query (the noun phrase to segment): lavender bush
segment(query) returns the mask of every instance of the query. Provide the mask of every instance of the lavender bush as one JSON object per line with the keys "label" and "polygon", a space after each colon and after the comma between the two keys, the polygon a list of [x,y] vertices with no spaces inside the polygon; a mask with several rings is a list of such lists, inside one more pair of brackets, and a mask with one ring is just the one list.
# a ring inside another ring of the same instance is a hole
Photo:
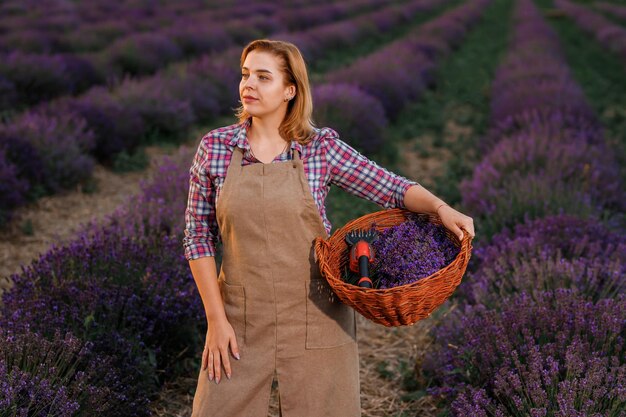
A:
{"label": "lavender bush", "polygon": [[143,415],[144,404],[135,404],[126,397],[125,393],[128,388],[120,378],[117,370],[111,366],[111,357],[94,354],[92,343],[81,341],[68,332],[63,338],[58,330],[50,340],[35,332],[14,333],[10,330],[0,329],[0,416],[5,417],[20,415],[84,416],[103,415],[114,416]]}
{"label": "lavender bush", "polygon": [[132,24],[127,21],[122,21],[117,19],[111,20],[109,16],[109,20],[103,20],[90,23],[85,23],[75,30],[65,33],[61,35],[61,42],[65,50],[71,51],[76,53],[85,52],[94,52],[103,49],[112,44],[115,40],[131,33],[133,30]]}
{"label": "lavender bush", "polygon": [[[314,120],[318,126],[332,126],[341,136],[346,138],[354,146],[362,152],[371,153],[380,151],[384,141],[384,132],[388,123],[383,106],[378,100],[362,91],[357,87],[346,84],[323,84],[315,87],[313,91],[314,111]],[[367,117],[363,118],[366,113]]]}
{"label": "lavender bush", "polygon": [[124,150],[132,152],[139,146],[141,138],[146,134],[146,125],[140,114],[139,109],[125,106],[102,87],[92,89],[86,94],[77,99],[59,100],[53,104],[48,112],[53,113],[73,114],[85,120],[94,135],[95,144],[92,153],[99,162],[111,165],[115,156]]}
{"label": "lavender bush", "polygon": [[19,95],[19,99],[15,104],[19,106],[28,106],[43,100],[47,100],[56,96],[70,92],[72,88],[72,81],[66,70],[65,63],[60,55],[39,55],[29,54],[13,51],[0,57],[0,75],[11,81]]}
{"label": "lavender bush", "polygon": [[619,177],[619,168],[612,154],[608,152],[605,146],[589,144],[580,140],[563,136],[564,131],[557,132],[539,126],[500,140],[475,168],[472,178],[463,180],[460,187],[465,190],[462,204],[470,211],[480,217],[481,227],[489,237],[503,227],[510,227],[521,221],[527,214],[534,218],[563,211],[575,214],[589,212],[599,214],[602,209],[620,211],[626,206]]}
{"label": "lavender bush", "polygon": [[29,190],[29,183],[25,180],[18,177],[18,170],[15,165],[10,162],[6,157],[5,151],[0,146],[0,195],[2,195],[2,199],[0,199],[0,226],[9,222],[12,217],[13,209],[19,206],[25,202],[27,194]]}
{"label": "lavender bush", "polygon": [[[37,179],[41,180],[40,186],[46,193],[54,193],[72,187],[90,177],[93,169],[94,161],[88,154],[93,148],[94,143],[93,132],[87,129],[85,121],[72,115],[61,115],[57,117],[52,117],[40,112],[30,112],[24,114],[9,125],[0,126],[0,137],[17,138],[27,143],[35,150],[41,165],[35,168],[40,171]],[[33,171],[25,165],[24,171]]]}
{"label": "lavender bush", "polygon": [[122,106],[135,109],[140,115],[150,135],[178,138],[195,122],[196,118],[189,100],[177,98],[160,83],[156,82],[139,82],[126,81],[115,91],[115,96]]}
{"label": "lavender bush", "polygon": [[[358,59],[350,66],[336,70],[327,75],[327,80],[332,83],[343,83],[354,84],[370,95],[378,99],[385,109],[387,117],[392,117],[410,101],[417,99],[419,95],[427,86],[427,79],[431,78],[435,65],[426,54],[411,49],[405,39],[400,39],[387,47],[367,56]],[[411,72],[406,70],[412,68]],[[385,65],[381,66],[382,61]]]}
{"label": "lavender bush", "polygon": [[0,74],[0,114],[11,111],[13,110],[13,106],[18,102],[18,93],[15,84],[10,80],[4,76]]}
{"label": "lavender bush", "polygon": [[193,25],[186,19],[178,22],[166,30],[166,35],[170,37],[179,47],[185,56],[196,55],[215,52],[223,50],[234,45],[232,38],[223,27],[210,25]]}
{"label": "lavender bush", "polygon": [[517,224],[514,231],[506,230],[494,236],[490,244],[476,247],[474,251],[474,268],[460,285],[458,293],[467,303],[498,307],[501,301],[518,292],[524,291],[531,296],[538,292],[560,288],[575,288],[582,295],[595,301],[625,293],[626,287],[623,278],[626,273],[626,238],[600,222],[568,215],[557,215]]}
{"label": "lavender bush", "polygon": [[16,285],[3,295],[3,305],[0,310],[0,328],[19,332],[36,331],[48,337],[54,329],[68,330],[92,344],[95,354],[110,357],[109,367],[125,377],[122,385],[123,401],[116,401],[115,393],[107,394],[120,412],[106,415],[146,415],[148,399],[159,387],[161,376],[170,378],[191,372],[206,329],[200,329],[205,317],[201,302],[180,250],[180,233],[188,182],[187,166],[192,155],[189,150],[184,149],[172,158],[166,158],[152,181],[141,183],[142,192],[116,211],[102,226],[91,222],[81,230],[77,240],[63,247],[55,247],[19,274],[12,277]]}
{"label": "lavender bush", "polygon": [[46,335],[54,329],[70,331],[83,340],[93,341],[96,353],[113,356],[115,367],[132,379],[133,392],[127,394],[139,398],[144,398],[157,390],[162,382],[158,370],[163,370],[168,377],[190,370],[190,362],[196,352],[188,349],[189,340],[197,340],[198,326],[203,323],[204,312],[180,250],[180,243],[178,237],[154,236],[142,242],[120,237],[112,230],[104,230],[93,236],[85,236],[69,245],[51,250],[19,274],[10,277],[16,285],[2,295],[0,326],[18,332],[30,330]]}
{"label": "lavender bush", "polygon": [[[18,28],[3,34],[0,41],[0,51],[3,52],[17,51],[25,53],[42,54],[53,53],[58,47],[59,37],[49,34],[42,30],[32,27],[21,18],[13,16],[13,26],[18,26]],[[22,27],[20,31],[18,24]]]}
{"label": "lavender bush", "polygon": [[[127,203],[118,208],[102,222],[103,227],[113,229],[118,237],[133,239],[148,238],[161,235],[174,236],[182,233],[184,226],[184,218],[181,214],[185,209],[189,183],[189,175],[188,168],[193,157],[193,151],[183,147],[179,152],[171,157],[166,157],[157,168],[153,179],[149,181],[144,181],[140,183],[141,192],[129,199]],[[96,233],[100,228],[99,223],[89,222],[80,232],[89,235]]]}
{"label": "lavender bush", "polygon": [[447,237],[444,226],[432,224],[422,217],[410,215],[408,220],[396,226],[388,228],[380,233],[378,238],[372,245],[376,255],[372,267],[372,276],[378,280],[377,288],[388,288],[408,284],[430,275],[448,265],[455,258],[459,251],[458,247]]}
{"label": "lavender bush", "polygon": [[[464,4],[449,11],[417,28],[404,37],[369,55],[358,59],[348,66],[331,72],[325,77],[328,82],[354,84],[380,101],[385,109],[387,117],[391,119],[408,103],[418,98],[425,88],[433,85],[435,79],[436,59],[441,58],[447,49],[457,46],[469,28],[478,20],[489,1],[477,1]],[[385,62],[384,67],[379,64]]]}
{"label": "lavender bush", "polygon": [[607,15],[611,15],[626,22],[626,8],[625,6],[607,2],[600,1],[596,1],[592,4],[594,8],[603,12]]}
{"label": "lavender bush", "polygon": [[564,66],[562,61],[547,57],[543,54],[537,54],[533,49],[528,52],[520,50],[517,54],[508,56],[502,66],[497,69],[492,89],[498,93],[493,96],[491,103],[491,117],[495,122],[522,112],[527,109],[558,109],[566,113],[573,115],[589,116],[593,112],[585,99],[581,88],[573,79],[568,68]]}
{"label": "lavender bush", "polygon": [[352,18],[320,25],[304,31],[292,32],[283,32],[272,35],[271,38],[285,40],[292,42],[298,46],[308,63],[323,57],[328,48],[347,48],[355,45],[374,31],[383,32],[398,24],[405,24],[415,17],[418,13],[426,13],[435,9],[443,4],[442,0],[415,0],[409,3],[388,6],[386,2],[380,3],[386,7]]}
{"label": "lavender bush", "polygon": [[594,12],[583,5],[577,4],[567,0],[555,0],[554,5],[561,10],[585,31],[595,36],[599,43],[608,50],[615,52],[620,58],[622,62],[626,62],[626,29],[601,15]]}
{"label": "lavender bush", "polygon": [[595,114],[573,114],[567,111],[542,107],[544,109],[530,108],[506,117],[500,120],[494,120],[487,133],[484,137],[480,138],[479,149],[482,154],[487,154],[501,138],[513,136],[517,134],[527,132],[533,136],[540,132],[547,135],[564,137],[594,145],[604,145],[605,141],[603,129]]}
{"label": "lavender bush", "polygon": [[183,53],[179,46],[170,38],[162,34],[156,33],[141,33],[120,39],[108,48],[102,58],[106,62],[110,65],[111,70],[119,74],[127,73],[132,74],[143,74],[153,72],[167,63],[172,61],[182,59]]}
{"label": "lavender bush", "polygon": [[428,389],[429,393],[453,400],[450,411],[453,416],[503,416],[514,415],[537,416],[619,416],[626,406],[626,294],[614,299],[603,299],[594,304],[572,290],[558,289],[537,294],[534,298],[522,293],[504,301],[499,309],[489,309],[482,305],[468,306],[454,312],[452,318],[434,329],[436,347],[427,353],[424,363],[424,371],[433,377],[434,386]]}

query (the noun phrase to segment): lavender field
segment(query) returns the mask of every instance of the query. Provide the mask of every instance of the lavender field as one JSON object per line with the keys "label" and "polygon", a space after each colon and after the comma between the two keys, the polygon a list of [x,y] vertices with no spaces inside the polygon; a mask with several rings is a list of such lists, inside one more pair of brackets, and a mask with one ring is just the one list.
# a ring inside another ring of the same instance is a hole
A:
{"label": "lavender field", "polygon": [[[347,143],[387,168],[418,182],[474,220],[477,235],[467,272],[453,296],[431,316],[411,326],[387,328],[358,317],[362,416],[482,416],[626,417],[626,5],[620,0],[323,0],[315,3],[298,0],[218,2],[205,0],[137,1],[5,0],[0,7],[0,247],[0,327],[0,416],[189,416],[206,332],[204,307],[181,246],[191,161],[201,137],[214,128],[237,122],[232,110],[238,105],[239,57],[247,42],[262,37],[296,43],[304,55],[312,82],[315,123],[335,129]],[[325,205],[334,229],[380,207],[332,186]],[[77,221],[64,215],[73,205],[50,215],[43,204],[70,195],[120,201],[96,220],[89,211]],[[52,242],[41,252],[23,242],[40,239],[25,211],[72,231],[64,242]],[[99,179],[102,172],[135,182],[136,192],[106,189]],[[275,385],[268,415],[279,416]],[[154,148],[168,154],[157,164],[149,160]],[[16,252],[27,252],[30,262],[17,261]]]}

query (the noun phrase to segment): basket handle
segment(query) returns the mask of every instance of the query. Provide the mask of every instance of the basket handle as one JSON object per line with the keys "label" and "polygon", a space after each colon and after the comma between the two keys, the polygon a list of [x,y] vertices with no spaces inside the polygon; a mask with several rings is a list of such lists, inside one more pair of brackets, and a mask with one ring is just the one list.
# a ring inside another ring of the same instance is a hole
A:
{"label": "basket handle", "polygon": [[315,240],[315,253],[317,258],[316,260],[318,263],[320,259],[326,259],[327,257],[328,252],[330,249],[330,243],[325,240],[321,237],[316,237]]}

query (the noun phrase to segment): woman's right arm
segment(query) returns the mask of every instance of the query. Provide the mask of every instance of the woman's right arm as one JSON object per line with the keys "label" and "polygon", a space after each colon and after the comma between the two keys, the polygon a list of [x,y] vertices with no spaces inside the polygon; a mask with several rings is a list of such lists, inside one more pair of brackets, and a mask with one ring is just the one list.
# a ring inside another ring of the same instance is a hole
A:
{"label": "woman's right arm", "polygon": [[225,311],[217,279],[217,270],[214,256],[206,256],[200,258],[189,260],[190,268],[200,294],[204,307],[207,320],[207,324],[217,321],[226,319]]}
{"label": "woman's right arm", "polygon": [[185,226],[183,243],[186,258],[189,262],[190,268],[202,299],[207,320],[207,332],[201,365],[204,370],[208,367],[209,380],[215,379],[216,383],[220,381],[222,363],[229,379],[231,375],[231,370],[228,351],[230,345],[233,356],[239,359],[238,348],[234,331],[227,319],[218,283],[218,278],[215,260],[215,245],[219,231],[217,225],[215,209],[215,194],[207,170],[207,161],[211,157],[208,134],[201,141],[190,169],[189,193],[185,215]]}

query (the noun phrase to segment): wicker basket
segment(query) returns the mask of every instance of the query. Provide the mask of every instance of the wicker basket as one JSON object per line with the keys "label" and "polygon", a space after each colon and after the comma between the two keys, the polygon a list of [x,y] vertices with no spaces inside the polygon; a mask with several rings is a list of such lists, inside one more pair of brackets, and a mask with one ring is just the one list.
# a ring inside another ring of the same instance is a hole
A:
{"label": "wicker basket", "polygon": [[348,246],[344,239],[347,233],[356,229],[369,229],[375,223],[375,229],[381,231],[407,221],[409,215],[424,217],[431,223],[442,224],[440,218],[436,215],[417,213],[397,208],[371,213],[351,221],[336,231],[328,240],[318,237],[315,241],[315,250],[321,272],[338,298],[367,318],[377,323],[388,326],[410,325],[428,316],[450,296],[459,284],[469,262],[472,247],[469,233],[463,229],[464,236],[461,242],[452,232],[445,228],[446,235],[460,250],[457,256],[449,265],[427,277],[405,285],[384,289],[364,288],[344,282],[341,277],[341,272],[348,262]]}

